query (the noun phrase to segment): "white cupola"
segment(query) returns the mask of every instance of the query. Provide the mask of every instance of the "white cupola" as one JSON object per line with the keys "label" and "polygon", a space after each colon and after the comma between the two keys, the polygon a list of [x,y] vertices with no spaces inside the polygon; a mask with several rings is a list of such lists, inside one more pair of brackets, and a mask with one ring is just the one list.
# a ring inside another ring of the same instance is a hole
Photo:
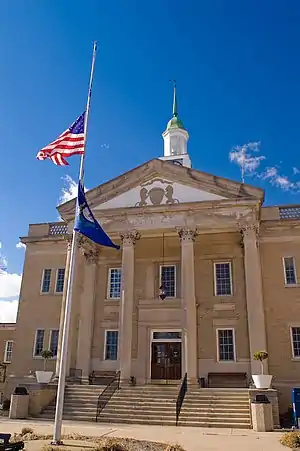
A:
{"label": "white cupola", "polygon": [[178,115],[177,97],[176,88],[176,83],[174,80],[173,107],[173,116],[169,122],[168,122],[166,130],[162,134],[164,141],[164,156],[159,158],[163,160],[169,161],[182,166],[191,167],[191,161],[189,156],[187,152],[187,142],[189,138],[188,132],[185,129],[183,123],[180,119]]}

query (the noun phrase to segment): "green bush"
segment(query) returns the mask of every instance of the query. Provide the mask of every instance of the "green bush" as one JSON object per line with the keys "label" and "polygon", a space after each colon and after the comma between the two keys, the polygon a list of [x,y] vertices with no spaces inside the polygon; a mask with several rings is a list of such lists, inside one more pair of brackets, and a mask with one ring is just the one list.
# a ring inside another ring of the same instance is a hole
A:
{"label": "green bush", "polygon": [[296,431],[292,431],[284,434],[280,440],[280,443],[285,446],[289,447],[293,449],[300,448],[300,433]]}

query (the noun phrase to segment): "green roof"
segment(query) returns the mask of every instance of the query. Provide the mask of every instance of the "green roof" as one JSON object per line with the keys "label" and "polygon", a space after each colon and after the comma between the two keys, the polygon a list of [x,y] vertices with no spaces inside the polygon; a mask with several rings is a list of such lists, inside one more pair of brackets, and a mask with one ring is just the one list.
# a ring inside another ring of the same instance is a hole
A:
{"label": "green roof", "polygon": [[184,129],[184,127],[183,123],[179,118],[178,116],[173,116],[171,120],[168,122],[167,126],[167,130],[173,128],[177,128]]}
{"label": "green roof", "polygon": [[180,129],[184,129],[184,127],[183,122],[179,119],[178,114],[177,96],[176,89],[176,82],[174,82],[174,86],[173,103],[173,116],[167,125],[167,130],[172,129],[176,129],[174,128]]}

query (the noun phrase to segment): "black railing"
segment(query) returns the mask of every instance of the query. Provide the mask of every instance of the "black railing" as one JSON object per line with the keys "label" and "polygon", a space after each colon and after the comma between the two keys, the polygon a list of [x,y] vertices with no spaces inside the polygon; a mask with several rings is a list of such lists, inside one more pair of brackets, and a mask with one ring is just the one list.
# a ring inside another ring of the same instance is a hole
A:
{"label": "black railing", "polygon": [[180,413],[183,402],[187,391],[187,373],[185,373],[184,377],[182,380],[181,385],[179,390],[177,399],[176,404],[176,426],[177,426]]}
{"label": "black railing", "polygon": [[98,420],[98,418],[101,412],[105,407],[116,390],[119,390],[120,382],[120,371],[118,371],[111,381],[108,384],[99,396],[98,399],[97,406],[96,419],[96,423]]}

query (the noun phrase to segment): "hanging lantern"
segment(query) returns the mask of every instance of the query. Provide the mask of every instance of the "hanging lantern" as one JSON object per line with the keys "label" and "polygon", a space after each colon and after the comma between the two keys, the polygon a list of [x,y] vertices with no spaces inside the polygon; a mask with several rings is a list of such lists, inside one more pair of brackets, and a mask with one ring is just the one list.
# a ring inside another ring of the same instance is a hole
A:
{"label": "hanging lantern", "polygon": [[[167,294],[164,285],[163,277],[163,273],[161,273],[161,286],[159,288],[159,296],[161,300],[164,300],[167,296]],[[164,232],[162,235],[162,263],[164,266]]]}
{"label": "hanging lantern", "polygon": [[160,291],[159,296],[161,300],[164,300],[165,299],[167,295],[166,296],[166,292],[162,284],[160,287]]}

